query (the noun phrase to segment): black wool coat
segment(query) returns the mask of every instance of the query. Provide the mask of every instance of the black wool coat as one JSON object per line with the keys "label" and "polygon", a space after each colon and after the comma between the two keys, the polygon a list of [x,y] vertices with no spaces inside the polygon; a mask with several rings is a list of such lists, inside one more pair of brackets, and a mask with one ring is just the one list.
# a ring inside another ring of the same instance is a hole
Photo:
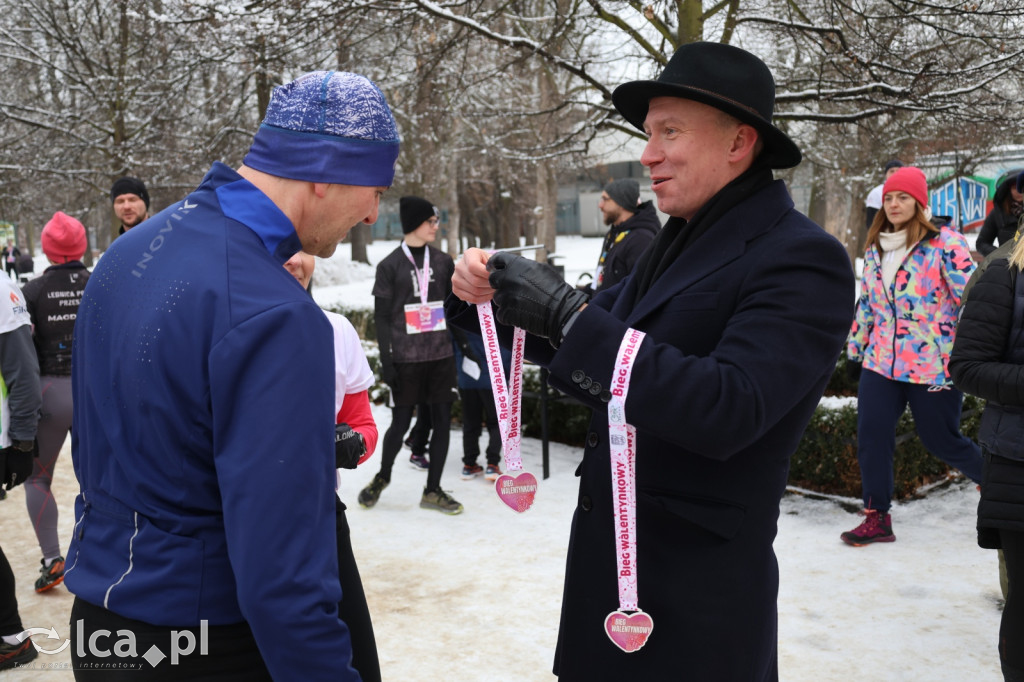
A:
{"label": "black wool coat", "polygon": [[[553,671],[563,680],[691,680],[695,682],[776,680],[778,566],[772,547],[790,459],[825,388],[852,322],[855,292],[852,266],[843,246],[795,209],[783,182],[775,181],[731,209],[694,242],[635,305],[636,276],[593,298],[556,352],[546,340],[528,337],[527,358],[549,367],[552,385],[593,408],[568,552],[559,636]],[[620,342],[630,327],[647,333],[636,355],[625,418],[637,428],[637,568],[639,607],[653,617],[653,632],[643,649],[627,655],[605,635],[604,619],[618,604],[607,405]],[[449,314],[456,323],[472,325],[476,316],[450,298]]]}
{"label": "black wool coat", "polygon": [[[949,372],[954,383],[960,390],[989,401],[985,409],[992,410],[996,402],[1005,407],[1007,420],[1018,414],[1018,419],[1024,421],[1024,331],[1013,327],[1014,305],[1024,305],[1024,300],[1016,300],[1015,293],[1021,274],[1012,275],[1007,259],[993,260],[970,292],[963,307],[949,364]],[[1024,461],[993,456],[986,449],[986,456],[978,514],[978,539],[980,547],[1000,548],[997,528],[1024,532]],[[1013,426],[1006,425],[1004,432],[1014,433]]]}

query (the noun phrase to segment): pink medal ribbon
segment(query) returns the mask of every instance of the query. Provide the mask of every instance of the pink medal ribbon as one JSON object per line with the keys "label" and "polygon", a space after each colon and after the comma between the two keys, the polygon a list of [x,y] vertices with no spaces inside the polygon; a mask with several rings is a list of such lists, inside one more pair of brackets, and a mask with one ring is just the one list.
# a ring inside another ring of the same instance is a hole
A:
{"label": "pink medal ribbon", "polygon": [[476,305],[485,348],[502,443],[504,461],[506,472],[498,477],[495,483],[496,492],[500,500],[515,512],[521,513],[532,507],[537,489],[537,480],[533,474],[522,471],[521,444],[521,414],[525,329],[514,328],[510,385],[506,386],[493,311],[490,301]]}
{"label": "pink medal ribbon", "polygon": [[429,250],[424,247],[424,261],[422,269],[417,266],[407,243],[403,241],[401,245],[402,250],[412,265],[419,285],[419,292],[421,303],[420,312],[421,322],[425,324],[429,324],[431,315],[430,309],[427,305],[428,299],[428,290],[430,278],[429,255]]}
{"label": "pink medal ribbon", "polygon": [[636,479],[635,475],[636,429],[626,421],[625,406],[633,364],[639,347],[645,337],[644,332],[629,328],[620,344],[608,409],[610,458],[611,463],[614,531],[617,556],[619,607],[605,618],[605,630],[612,642],[626,653],[635,652],[644,646],[653,629],[653,619],[638,608],[638,583],[636,541]]}

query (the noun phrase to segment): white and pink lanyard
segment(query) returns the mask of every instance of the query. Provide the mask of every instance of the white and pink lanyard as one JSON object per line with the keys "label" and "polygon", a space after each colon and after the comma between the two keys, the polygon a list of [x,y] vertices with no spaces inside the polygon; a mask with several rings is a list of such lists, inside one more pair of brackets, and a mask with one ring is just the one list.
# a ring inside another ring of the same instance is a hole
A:
{"label": "white and pink lanyard", "polygon": [[533,474],[522,471],[521,442],[521,415],[523,384],[523,368],[525,341],[525,329],[514,328],[511,366],[509,379],[511,386],[506,386],[493,311],[490,302],[476,305],[487,358],[488,371],[490,376],[502,443],[506,473],[499,476],[495,483],[496,492],[500,500],[515,512],[521,513],[532,507],[537,489],[537,480]]}
{"label": "white and pink lanyard", "polygon": [[638,589],[636,523],[636,478],[635,474],[636,442],[636,429],[626,421],[625,408],[633,364],[640,345],[645,337],[644,332],[629,328],[624,336],[619,348],[611,389],[612,396],[608,407],[609,439],[612,485],[612,502],[616,552],[617,556],[619,607],[605,618],[605,630],[612,642],[627,653],[635,652],[644,646],[653,629],[653,619],[638,607]]}
{"label": "white and pink lanyard", "polygon": [[404,240],[401,245],[402,250],[412,265],[419,285],[419,292],[421,304],[419,313],[421,318],[421,323],[428,324],[431,318],[431,313],[428,304],[428,290],[430,278],[429,255],[428,247],[424,247],[423,265],[422,269],[418,268],[408,245]]}

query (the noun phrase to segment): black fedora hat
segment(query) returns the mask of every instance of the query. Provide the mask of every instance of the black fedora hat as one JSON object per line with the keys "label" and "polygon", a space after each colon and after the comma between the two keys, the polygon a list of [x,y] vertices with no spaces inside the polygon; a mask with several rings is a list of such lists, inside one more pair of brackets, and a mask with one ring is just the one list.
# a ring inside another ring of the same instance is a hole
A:
{"label": "black fedora hat", "polygon": [[633,81],[621,85],[613,91],[612,100],[618,111],[633,125],[642,130],[651,98],[664,96],[684,98],[703,103],[725,112],[758,130],[765,144],[760,158],[773,168],[788,168],[798,165],[803,157],[800,150],[790,138],[772,124],[775,95],[775,82],[769,69],[756,55],[733,46],[712,42],[693,42],[678,48],[657,80]]}

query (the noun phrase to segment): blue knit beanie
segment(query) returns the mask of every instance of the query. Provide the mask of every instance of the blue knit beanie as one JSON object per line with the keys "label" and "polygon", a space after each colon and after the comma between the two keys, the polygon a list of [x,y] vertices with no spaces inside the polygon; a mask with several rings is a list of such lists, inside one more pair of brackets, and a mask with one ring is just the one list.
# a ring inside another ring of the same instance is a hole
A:
{"label": "blue knit beanie", "polygon": [[399,138],[395,121],[382,92],[366,77],[346,72],[319,71],[306,74],[291,82],[274,89],[264,119],[243,162],[247,166],[277,177],[306,181],[363,186],[392,186],[399,149]]}

